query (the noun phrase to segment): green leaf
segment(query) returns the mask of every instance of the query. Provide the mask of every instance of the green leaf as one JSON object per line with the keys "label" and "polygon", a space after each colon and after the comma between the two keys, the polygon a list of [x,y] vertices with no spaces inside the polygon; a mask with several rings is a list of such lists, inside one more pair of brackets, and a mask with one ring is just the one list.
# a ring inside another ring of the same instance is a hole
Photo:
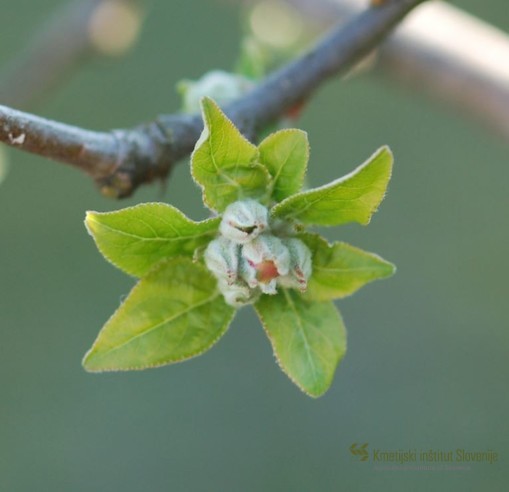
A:
{"label": "green leaf", "polygon": [[313,397],[319,397],[330,387],[336,367],[346,350],[346,331],[340,315],[332,302],[312,302],[305,299],[296,291],[281,289],[279,293],[273,296],[263,295],[255,305],[256,310],[271,342],[276,357],[281,368],[298,387],[306,393]]}
{"label": "green leaf", "polygon": [[375,254],[367,252],[342,242],[336,242],[330,245],[321,236],[314,234],[303,234],[298,237],[305,242],[312,252],[312,275],[308,282],[308,287],[305,294],[306,298],[322,301],[340,298],[350,295],[368,283],[375,280],[389,277],[395,273],[395,266]]}
{"label": "green leaf", "polygon": [[211,98],[202,98],[202,110],[204,121],[204,130],[198,141],[191,157],[191,170],[193,177],[202,189],[204,202],[210,209],[221,212],[231,203],[240,199],[251,198],[258,199],[266,194],[270,178],[267,169],[258,162],[258,149],[244,137],[220,109]]}
{"label": "green leaf", "polygon": [[324,186],[307,191],[291,196],[274,207],[272,211],[274,217],[285,219],[293,219],[304,223],[325,226],[332,226],[355,222],[365,225],[369,223],[371,217],[384,197],[391,174],[393,159],[392,152],[385,146],[380,149],[364,163],[351,173]]}
{"label": "green leaf", "polygon": [[262,141],[259,147],[261,163],[265,165],[272,177],[272,197],[278,202],[298,192],[302,188],[309,158],[309,145],[306,132],[296,129],[285,129],[272,134]]}
{"label": "green leaf", "polygon": [[205,268],[186,258],[175,258],[161,264],[138,282],[124,302],[102,329],[92,348],[86,355],[83,362],[85,369],[92,372],[145,369],[181,361],[198,355],[209,349],[225,332],[234,314],[234,309],[225,303],[222,296],[216,289],[216,280]]}
{"label": "green leaf", "polygon": [[138,277],[142,276],[163,259],[175,256],[187,256],[191,257],[197,248],[205,246],[215,235],[219,226],[220,218],[211,219],[200,222],[194,222],[188,218],[177,209],[164,203],[147,203],[109,213],[87,212],[85,223],[89,232],[93,237],[100,252],[114,265],[127,273]]}

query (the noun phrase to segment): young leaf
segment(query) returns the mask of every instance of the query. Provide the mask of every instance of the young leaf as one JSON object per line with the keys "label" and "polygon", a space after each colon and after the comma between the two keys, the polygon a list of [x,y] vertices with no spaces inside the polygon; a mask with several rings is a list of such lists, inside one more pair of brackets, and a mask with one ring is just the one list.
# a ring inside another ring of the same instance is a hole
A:
{"label": "young leaf", "polygon": [[346,332],[341,317],[332,302],[313,302],[306,300],[296,291],[281,289],[279,293],[273,296],[265,295],[255,304],[255,308],[271,342],[276,357],[282,369],[297,386],[306,393],[313,397],[319,397],[330,387],[336,367],[346,350]]}
{"label": "young leaf", "polygon": [[120,269],[133,276],[140,277],[145,274],[161,260],[173,256],[187,256],[192,257],[195,249],[206,245],[215,235],[219,226],[220,218],[211,219],[200,222],[194,222],[177,209],[164,203],[146,203],[109,213],[87,212],[85,223],[89,232],[93,237],[98,248],[105,258]]}
{"label": "young leaf", "polygon": [[248,198],[259,198],[264,195],[268,186],[270,177],[266,168],[257,162],[258,158],[258,149],[245,138],[219,108],[214,101],[205,97],[202,101],[202,108],[204,123],[204,130],[198,141],[191,157],[191,170],[193,177],[202,189],[204,202],[210,209],[221,212],[231,203],[238,200]]}
{"label": "young leaf", "polygon": [[234,315],[234,309],[225,303],[222,296],[216,289],[216,280],[205,268],[186,258],[175,258],[161,264],[153,270],[135,286],[127,298],[102,329],[91,349],[86,355],[83,362],[85,369],[92,372],[144,369],[177,362],[199,355],[211,347],[225,332]]}
{"label": "young leaf", "polygon": [[312,272],[305,295],[309,299],[322,301],[340,298],[350,295],[368,283],[374,280],[386,278],[394,274],[395,266],[375,254],[367,252],[342,242],[337,242],[330,245],[320,236],[315,234],[303,234],[298,237],[305,242],[312,252]]}
{"label": "young leaf", "polygon": [[293,219],[304,223],[325,226],[331,226],[345,224],[351,222],[357,222],[363,225],[367,225],[384,196],[391,174],[393,159],[392,154],[388,147],[383,146],[364,163],[351,173],[326,185],[291,196],[274,207],[272,212],[274,217],[284,219]]}
{"label": "young leaf", "polygon": [[260,160],[267,168],[272,177],[272,198],[278,202],[300,191],[302,187],[305,174],[309,158],[309,145],[306,132],[296,129],[285,129],[272,134],[265,138],[259,146],[260,156]]}

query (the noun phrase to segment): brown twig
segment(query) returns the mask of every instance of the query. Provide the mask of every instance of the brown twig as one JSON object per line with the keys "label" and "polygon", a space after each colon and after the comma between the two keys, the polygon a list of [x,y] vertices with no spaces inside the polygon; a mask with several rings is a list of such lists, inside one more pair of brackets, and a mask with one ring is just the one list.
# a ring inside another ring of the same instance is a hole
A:
{"label": "brown twig", "polygon": [[[55,122],[0,106],[0,141],[23,150],[54,159],[78,167],[92,176],[105,194],[117,197],[129,196],[139,185],[167,175],[176,162],[191,152],[202,130],[201,116],[177,114],[161,116],[154,121],[131,129],[102,133],[89,131]],[[410,10],[424,0],[393,0],[385,5],[365,11],[341,28],[334,30],[307,53],[273,73],[261,82],[248,94],[225,107],[225,111],[236,125],[250,138],[254,138],[257,132],[306,99],[326,80],[333,75],[344,72],[361,59],[385,38],[392,29]]]}

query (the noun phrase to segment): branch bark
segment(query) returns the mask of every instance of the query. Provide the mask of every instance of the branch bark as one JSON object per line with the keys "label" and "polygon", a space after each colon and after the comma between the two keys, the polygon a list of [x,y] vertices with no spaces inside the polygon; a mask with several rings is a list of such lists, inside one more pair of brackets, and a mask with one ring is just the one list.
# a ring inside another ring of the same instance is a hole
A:
{"label": "branch bark", "polygon": [[[203,128],[201,116],[179,114],[159,116],[155,121],[131,129],[108,132],[95,132],[48,120],[0,106],[0,141],[23,150],[47,157],[75,166],[92,176],[104,194],[118,198],[128,196],[141,184],[166,177],[176,163],[191,152]],[[309,52],[268,76],[248,94],[225,107],[225,112],[248,138],[254,139],[258,131],[304,101],[326,80],[334,75],[344,73],[382,41],[407,13],[424,0],[390,0],[379,7],[368,9],[340,28],[333,31],[320,42]]]}
{"label": "branch bark", "polygon": [[[441,1],[430,1],[409,16],[379,49],[374,65],[379,74],[402,83],[420,92],[424,92],[434,99],[476,119],[505,140],[509,139],[509,35],[493,26],[468,14],[457,7]],[[284,0],[303,14],[308,21],[314,21],[324,28],[333,23],[343,21],[359,13],[363,9],[364,0]]]}

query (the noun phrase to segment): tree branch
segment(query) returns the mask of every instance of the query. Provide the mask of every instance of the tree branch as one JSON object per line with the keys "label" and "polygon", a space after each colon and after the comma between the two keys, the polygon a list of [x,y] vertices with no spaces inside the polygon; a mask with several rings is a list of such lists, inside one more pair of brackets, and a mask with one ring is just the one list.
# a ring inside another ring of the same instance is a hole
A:
{"label": "tree branch", "polygon": [[[493,26],[468,14],[457,7],[441,1],[431,1],[411,14],[380,48],[377,54],[375,68],[385,76],[405,84],[412,88],[426,93],[438,101],[470,115],[507,140],[509,136],[509,35]],[[307,20],[315,21],[323,27],[339,21],[344,21],[362,10],[364,0],[284,0],[303,14]]]}
{"label": "tree branch", "polygon": [[[93,177],[104,194],[116,197],[127,197],[141,184],[167,176],[174,164],[192,151],[203,127],[200,115],[162,115],[152,122],[131,129],[114,131],[107,133],[94,132],[48,120],[0,106],[0,141],[23,150],[47,157],[78,167]],[[249,138],[254,139],[257,132],[309,97],[316,88],[333,75],[343,73],[372,50],[411,9],[424,0],[389,0],[383,6],[367,10],[339,29],[334,30],[306,54],[268,76],[248,94],[225,107],[225,111],[232,120]]]}

